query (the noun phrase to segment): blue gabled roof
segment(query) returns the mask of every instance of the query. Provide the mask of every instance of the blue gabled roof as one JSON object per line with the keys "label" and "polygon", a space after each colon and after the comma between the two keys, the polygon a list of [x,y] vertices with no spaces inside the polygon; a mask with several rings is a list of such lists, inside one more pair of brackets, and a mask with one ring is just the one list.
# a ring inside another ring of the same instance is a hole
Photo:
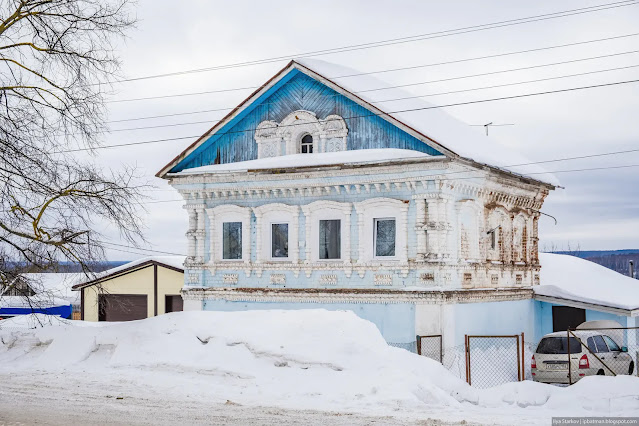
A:
{"label": "blue gabled roof", "polygon": [[388,117],[382,117],[362,103],[356,102],[328,85],[328,80],[313,76],[296,62],[290,64],[230,113],[208,132],[159,172],[158,176],[216,163],[227,163],[257,159],[257,146],[254,140],[254,130],[259,123],[265,120],[273,120],[278,122],[291,112],[302,109],[312,111],[320,118],[333,114],[338,114],[344,118],[349,129],[348,150],[361,149],[390,148],[408,149],[422,152],[432,155],[442,155],[442,152],[389,122]]}

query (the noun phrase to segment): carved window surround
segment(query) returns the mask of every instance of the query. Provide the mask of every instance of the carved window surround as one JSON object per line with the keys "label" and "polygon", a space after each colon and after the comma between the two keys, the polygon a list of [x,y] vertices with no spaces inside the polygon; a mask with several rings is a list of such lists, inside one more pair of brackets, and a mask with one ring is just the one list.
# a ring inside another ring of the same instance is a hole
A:
{"label": "carved window surround", "polygon": [[335,259],[328,260],[324,261],[319,259],[319,220],[341,220],[341,228],[340,235],[341,239],[340,258],[341,262],[347,264],[351,264],[351,223],[352,203],[344,203],[325,200],[321,200],[302,206],[302,210],[305,216],[305,228],[306,234],[305,263],[336,263]]}
{"label": "carved window surround", "polygon": [[[299,215],[300,207],[296,205],[287,205],[280,203],[272,203],[253,208],[253,211],[256,217],[256,258],[258,263],[263,262],[288,262],[297,263],[299,260],[299,245],[298,241],[299,219]],[[271,256],[271,223],[288,223],[288,258],[273,259]]]}
{"label": "carved window surround", "polygon": [[391,263],[393,260],[382,260],[374,257],[374,221],[378,218],[394,218],[396,222],[396,236],[395,247],[396,253],[395,257],[398,262],[406,263],[408,259],[407,232],[407,216],[409,205],[409,201],[387,198],[374,198],[360,202],[354,203],[358,216],[359,244],[359,249],[358,264],[363,263]]}
{"label": "carved window surround", "polygon": [[312,111],[298,110],[289,114],[279,123],[268,120],[262,122],[256,127],[255,140],[258,145],[258,158],[266,158],[300,153],[299,146],[301,139],[307,134],[313,137],[313,153],[345,151],[347,147],[347,138],[348,130],[342,117],[335,115],[330,115],[323,120],[319,119]]}
{"label": "carved window surround", "polygon": [[457,218],[458,242],[457,247],[459,255],[458,256],[459,260],[476,261],[480,260],[481,247],[485,246],[490,236],[481,231],[483,228],[483,208],[475,200],[469,199],[464,199],[456,203]]}
{"label": "carved window surround", "polygon": [[[250,246],[251,248],[251,210],[247,207],[227,204],[211,208],[205,210],[209,218],[210,264],[236,264],[240,263],[249,264],[251,260]],[[227,260],[223,259],[223,233],[222,231],[224,222],[242,222],[242,258],[240,262],[237,260]]]}

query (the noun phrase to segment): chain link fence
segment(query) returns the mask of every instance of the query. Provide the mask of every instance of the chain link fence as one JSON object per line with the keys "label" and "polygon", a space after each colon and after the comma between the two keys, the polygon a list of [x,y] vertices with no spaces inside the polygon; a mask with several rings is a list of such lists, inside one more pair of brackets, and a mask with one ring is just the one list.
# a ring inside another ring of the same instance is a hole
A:
{"label": "chain link fence", "polygon": [[465,336],[464,346],[444,347],[442,335],[418,335],[416,339],[417,354],[439,361],[454,375],[474,386],[483,388],[490,387],[509,382],[523,380],[526,376],[530,377],[530,366],[526,366],[524,360],[524,353],[532,355],[533,345],[525,345],[523,332],[521,335],[496,336]]}
{"label": "chain link fence", "polygon": [[523,363],[521,343],[522,335],[494,335],[478,336],[466,335],[466,379],[469,384],[479,388],[486,388],[496,386],[504,383],[522,380],[522,367]]}
{"label": "chain link fence", "polygon": [[387,342],[388,345],[394,347],[401,348],[413,353],[416,353],[416,342],[400,343],[391,342]]}
{"label": "chain link fence", "polygon": [[443,362],[443,340],[442,335],[428,335],[420,336],[416,336],[417,349],[417,353],[432,359],[441,363]]}
{"label": "chain link fence", "polygon": [[525,341],[523,332],[519,335],[466,335],[462,346],[444,347],[442,335],[425,335],[417,336],[413,352],[440,362],[453,374],[475,387],[486,388],[513,381],[532,380],[547,383],[570,385],[587,376],[596,375],[616,376],[621,375],[635,375],[639,377],[639,327],[612,327],[610,328],[578,328],[546,335],[538,342]]}

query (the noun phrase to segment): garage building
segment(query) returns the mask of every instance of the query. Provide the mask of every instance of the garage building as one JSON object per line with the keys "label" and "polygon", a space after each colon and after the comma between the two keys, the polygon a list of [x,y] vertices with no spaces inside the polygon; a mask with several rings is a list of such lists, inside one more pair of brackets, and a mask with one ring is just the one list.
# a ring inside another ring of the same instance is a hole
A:
{"label": "garage building", "polygon": [[154,256],[140,259],[100,273],[95,279],[75,285],[73,289],[80,292],[81,308],[81,319],[88,321],[126,321],[142,319],[176,311],[181,311],[183,307],[181,292],[184,282],[184,271],[183,267],[184,257],[180,256]]}

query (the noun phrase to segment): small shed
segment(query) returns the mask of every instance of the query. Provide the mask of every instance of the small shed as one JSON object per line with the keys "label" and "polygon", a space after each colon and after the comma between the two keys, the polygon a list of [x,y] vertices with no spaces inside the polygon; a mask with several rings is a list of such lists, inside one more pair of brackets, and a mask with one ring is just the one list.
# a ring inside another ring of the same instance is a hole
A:
{"label": "small shed", "polygon": [[541,269],[541,285],[534,287],[535,299],[536,335],[538,339],[547,333],[565,330],[569,327],[574,328],[586,321],[611,321],[624,327],[639,327],[639,281],[584,259],[568,255],[540,253]]}
{"label": "small shed", "polygon": [[183,267],[184,257],[180,256],[154,256],[140,259],[100,273],[94,279],[73,286],[73,290],[80,291],[81,309],[81,319],[88,321],[126,321],[142,319],[184,309],[181,293],[184,282],[184,271]]}

